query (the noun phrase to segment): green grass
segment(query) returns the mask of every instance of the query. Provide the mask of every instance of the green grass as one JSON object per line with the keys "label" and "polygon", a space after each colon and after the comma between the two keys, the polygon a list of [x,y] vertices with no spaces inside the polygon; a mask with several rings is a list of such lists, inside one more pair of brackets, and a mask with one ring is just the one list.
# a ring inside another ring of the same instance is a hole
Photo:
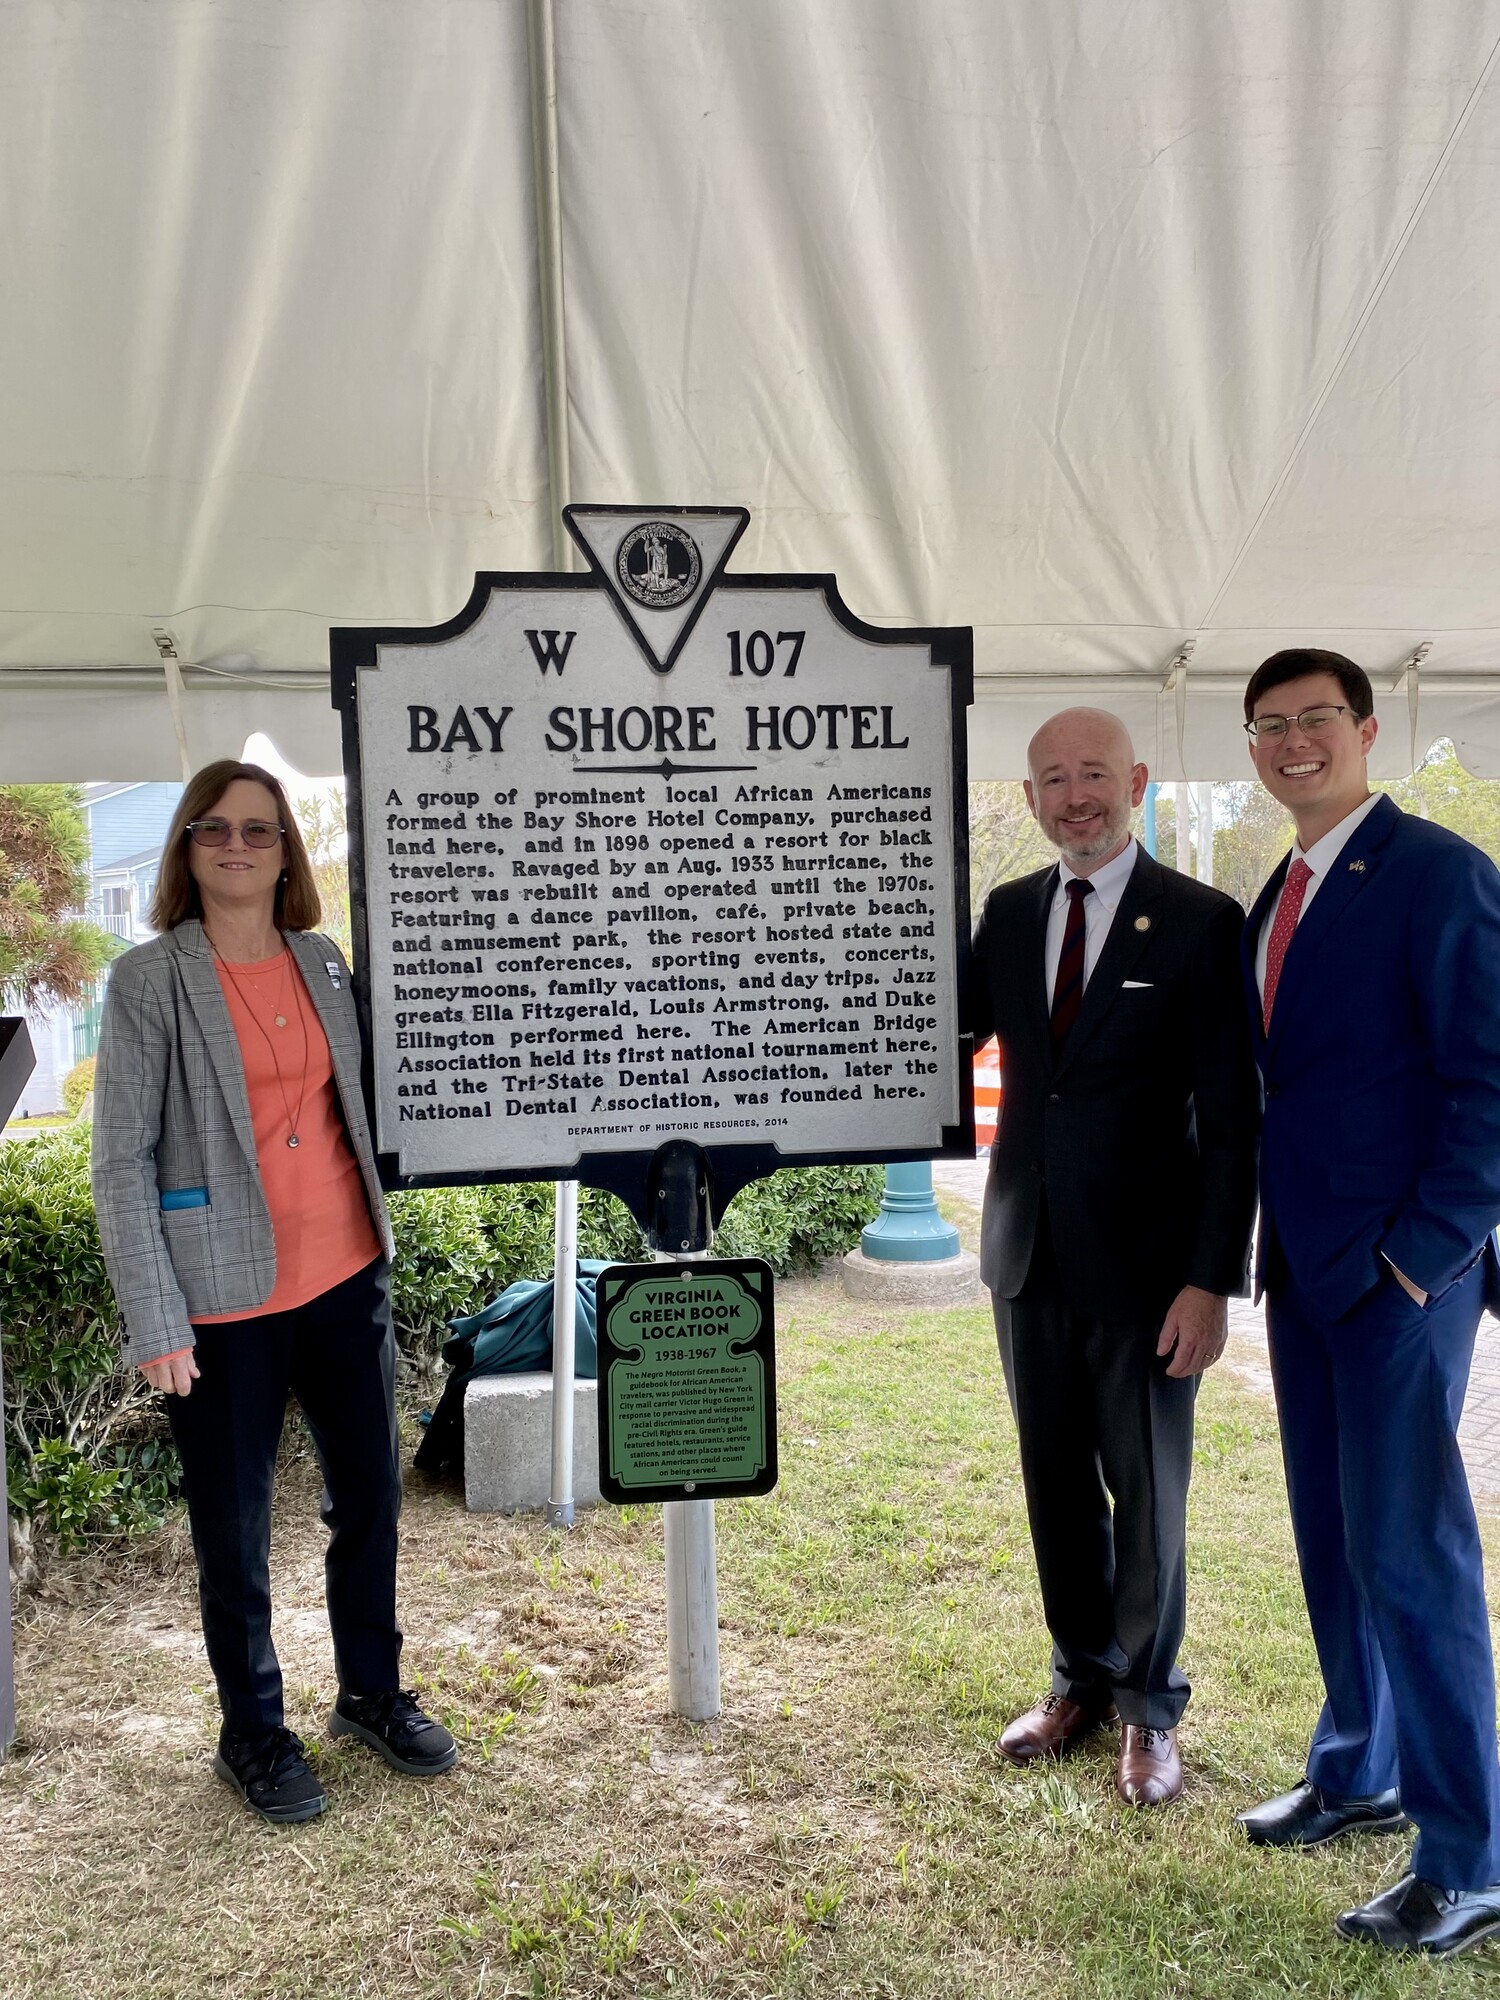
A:
{"label": "green grass", "polygon": [[[1292,1559],[1271,1408],[1222,1373],[1204,1386],[1192,1503],[1185,1800],[1158,1814],[1119,1805],[1107,1738],[1060,1767],[1017,1772],[995,1756],[998,1729],[1045,1686],[1047,1656],[1009,1418],[986,1311],[889,1315],[819,1282],[781,1289],[781,1484],[771,1497],[719,1507],[724,1718],[696,1729],[667,1716],[659,1510],[599,1510],[563,1539],[539,1524],[467,1517],[449,1494],[413,1483],[402,1577],[409,1674],[465,1744],[461,1770],[430,1787],[401,1783],[348,1741],[317,1749],[335,1809],[320,1822],[280,1835],[251,1820],[207,1772],[215,1722],[195,1644],[193,1587],[180,1527],[132,1571],[101,1558],[56,1566],[19,1639],[23,1739],[0,1776],[0,1988],[9,2000],[146,1996],[608,1996],[1077,1996],[1082,2000],[1476,1993],[1500,1989],[1500,1952],[1441,1967],[1385,1960],[1337,1940],[1331,1917],[1401,1870],[1405,1840],[1364,1841],[1297,1858],[1249,1851],[1232,1826],[1236,1809],[1296,1780],[1320,1694]],[[278,1625],[293,1724],[314,1741],[333,1690],[319,1594],[315,1477],[304,1459],[286,1467],[277,1530]]]}

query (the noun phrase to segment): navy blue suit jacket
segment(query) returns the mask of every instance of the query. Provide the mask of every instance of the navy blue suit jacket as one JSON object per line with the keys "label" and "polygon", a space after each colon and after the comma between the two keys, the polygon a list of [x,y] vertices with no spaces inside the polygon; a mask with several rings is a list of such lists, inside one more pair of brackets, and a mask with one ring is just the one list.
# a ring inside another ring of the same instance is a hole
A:
{"label": "navy blue suit jacket", "polygon": [[1265,1097],[1260,1162],[1262,1223],[1256,1293],[1265,1285],[1272,1240],[1292,1282],[1318,1315],[1339,1319],[1384,1276],[1383,1256],[1431,1296],[1445,1292],[1484,1252],[1500,1217],[1500,872],[1474,845],[1381,799],[1342,850],[1294,933],[1283,965],[1268,1038],[1262,1031],[1254,958],[1261,929],[1279,894],[1290,856],[1277,868],[1250,913],[1242,947],[1242,970]]}

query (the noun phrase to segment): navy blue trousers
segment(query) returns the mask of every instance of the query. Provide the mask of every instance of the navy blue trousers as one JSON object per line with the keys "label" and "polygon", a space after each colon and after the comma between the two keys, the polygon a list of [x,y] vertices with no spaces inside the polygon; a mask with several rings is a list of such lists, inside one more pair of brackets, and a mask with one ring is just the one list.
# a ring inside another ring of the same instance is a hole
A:
{"label": "navy blue trousers", "polygon": [[325,1483],[321,1512],[330,1534],[325,1563],[326,1600],[340,1688],[355,1695],[395,1690],[401,1635],[396,1619],[395,1581],[401,1485],[394,1401],[394,1354],[386,1265],[380,1260],[295,1310],[195,1328],[199,1374],[188,1396],[165,1399],[180,1456],[199,1577],[205,1643],[229,1733],[255,1738],[283,1724],[283,1679],[272,1644],[269,1560],[274,1472],[289,1394],[297,1399],[312,1436]]}
{"label": "navy blue trousers", "polygon": [[1478,1266],[1423,1310],[1388,1275],[1343,1320],[1320,1322],[1287,1281],[1268,1292],[1268,1331],[1292,1518],[1309,1616],[1328,1695],[1308,1755],[1307,1777],[1328,1794],[1357,1798],[1399,1785],[1403,1806],[1420,1830],[1411,1865],[1416,1875],[1450,1889],[1472,1889],[1500,1882],[1500,1762],[1497,1758],[1494,1672],[1477,1523],[1456,1437],[1482,1304]]}

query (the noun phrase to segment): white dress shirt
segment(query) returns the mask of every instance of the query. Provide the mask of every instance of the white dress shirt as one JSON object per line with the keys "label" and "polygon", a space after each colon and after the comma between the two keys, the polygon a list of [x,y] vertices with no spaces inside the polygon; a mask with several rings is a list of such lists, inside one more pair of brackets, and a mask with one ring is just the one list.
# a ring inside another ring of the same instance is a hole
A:
{"label": "white dress shirt", "polygon": [[[1311,879],[1306,883],[1297,923],[1304,920],[1321,883],[1330,872],[1344,847],[1378,802],[1380,794],[1373,794],[1305,851],[1299,841],[1293,843],[1292,859],[1301,858],[1312,872]],[[1269,939],[1280,904],[1279,896],[1268,910],[1257,941],[1256,973],[1258,991],[1264,996]]]}
{"label": "white dress shirt", "polygon": [[1085,988],[1104,945],[1121,898],[1135,865],[1138,849],[1136,840],[1131,836],[1121,854],[1088,877],[1080,877],[1064,859],[1060,862],[1059,878],[1050,909],[1045,940],[1046,991],[1049,1005],[1055,988],[1069,901],[1066,885],[1073,880],[1088,879],[1093,893],[1083,899],[1085,918],[1085,953],[1084,978]]}

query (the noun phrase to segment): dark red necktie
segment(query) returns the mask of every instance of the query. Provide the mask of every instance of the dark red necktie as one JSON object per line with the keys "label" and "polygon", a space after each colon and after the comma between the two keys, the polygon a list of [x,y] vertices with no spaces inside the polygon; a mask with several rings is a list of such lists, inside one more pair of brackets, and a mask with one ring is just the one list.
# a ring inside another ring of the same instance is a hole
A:
{"label": "dark red necktie", "polygon": [[1286,955],[1295,932],[1308,885],[1313,878],[1313,871],[1299,855],[1291,862],[1276,909],[1268,942],[1263,998],[1263,1029],[1268,1032],[1277,991]]}
{"label": "dark red necktie", "polygon": [[1079,1012],[1084,989],[1086,927],[1084,901],[1093,888],[1088,880],[1070,879],[1066,886],[1069,903],[1051,1004],[1051,1035],[1054,1053],[1060,1052]]}

